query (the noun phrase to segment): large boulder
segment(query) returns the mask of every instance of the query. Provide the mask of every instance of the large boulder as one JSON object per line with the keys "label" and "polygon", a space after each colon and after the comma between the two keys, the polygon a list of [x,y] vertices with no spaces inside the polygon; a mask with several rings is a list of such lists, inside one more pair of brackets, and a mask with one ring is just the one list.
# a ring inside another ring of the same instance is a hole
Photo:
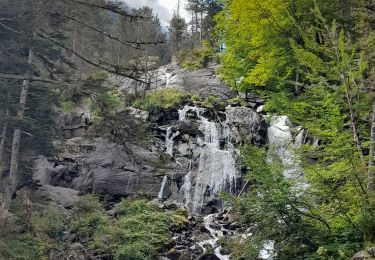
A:
{"label": "large boulder", "polygon": [[38,191],[38,195],[47,200],[55,202],[65,208],[71,208],[74,204],[76,202],[79,200],[78,193],[79,195],[79,191],[67,188],[60,187],[56,186],[46,185],[42,185],[44,186],[39,187],[37,193]]}
{"label": "large boulder", "polygon": [[228,124],[231,125],[233,134],[236,142],[248,143],[252,143],[258,146],[265,143],[265,138],[267,130],[267,125],[265,121],[261,115],[251,108],[245,107],[228,107],[226,110],[227,120],[226,118]]}

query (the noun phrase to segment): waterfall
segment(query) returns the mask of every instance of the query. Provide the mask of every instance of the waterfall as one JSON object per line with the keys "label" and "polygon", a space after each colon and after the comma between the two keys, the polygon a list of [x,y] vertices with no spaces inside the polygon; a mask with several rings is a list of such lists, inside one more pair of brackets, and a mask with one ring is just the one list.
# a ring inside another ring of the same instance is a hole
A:
{"label": "waterfall", "polygon": [[[205,228],[209,231],[211,238],[208,239],[198,243],[198,244],[206,253],[207,249],[206,250],[205,245],[210,245],[214,251],[214,254],[221,260],[228,260],[230,259],[229,255],[223,255],[221,252],[222,246],[218,245],[218,241],[226,235],[234,233],[233,231],[225,229],[224,227],[215,221],[218,217],[219,214],[212,214],[205,216],[203,219]],[[218,226],[220,229],[217,228]]]}
{"label": "waterfall", "polygon": [[[227,191],[233,193],[236,191],[236,183],[237,173],[234,156],[232,150],[220,150],[220,139],[228,140],[230,135],[228,131],[229,127],[226,125],[222,126],[216,122],[212,122],[202,115],[205,110],[201,108],[187,106],[179,111],[180,121],[187,121],[186,114],[189,112],[195,112],[198,118],[199,128],[204,134],[204,139],[198,138],[198,143],[202,146],[199,160],[198,173],[196,177],[194,192],[192,196],[192,211],[198,213],[201,209],[205,201],[205,197],[213,198],[222,191]],[[187,193],[187,187],[191,188],[189,182],[191,182],[191,174],[188,174],[185,178],[185,180],[183,192]],[[185,196],[185,202],[188,201]]]}
{"label": "waterfall", "polygon": [[277,254],[275,250],[275,241],[271,240],[268,240],[263,243],[263,247],[260,251],[258,258],[261,259],[269,260],[274,259],[274,258]]}
{"label": "waterfall", "polygon": [[186,208],[191,208],[192,192],[192,182],[191,178],[192,172],[191,174],[192,168],[192,161],[190,158],[189,169],[188,174],[185,175],[183,184],[181,188],[181,192],[183,193],[184,200],[184,204],[188,207]]}
{"label": "waterfall", "polygon": [[179,121],[181,121],[183,122],[187,120],[186,116],[187,112],[193,112],[198,116],[196,117],[201,118],[202,113],[206,110],[198,107],[186,106],[182,109],[178,110],[179,117]]}
{"label": "waterfall", "polygon": [[161,185],[160,191],[159,191],[158,195],[158,199],[162,200],[164,197],[164,190],[166,186],[167,182],[168,179],[166,175],[163,178]]}
{"label": "waterfall", "polygon": [[166,87],[169,87],[170,83],[170,79],[172,75],[171,73],[165,72],[166,82]]}
{"label": "waterfall", "polygon": [[173,133],[173,131],[172,127],[167,127],[166,137],[165,139],[166,153],[172,157],[173,157],[173,152],[174,142],[175,136],[176,138],[179,134],[179,132]]}
{"label": "waterfall", "polygon": [[[299,147],[303,144],[305,135],[304,130],[299,127],[294,127],[290,121],[287,116],[272,116],[270,119],[270,125],[267,130],[267,133],[269,144],[268,160],[271,161],[276,157],[280,159],[284,167],[284,171],[283,173],[285,178],[293,179],[299,182],[295,188],[304,190],[307,186],[307,184],[303,182],[302,173],[302,169],[297,155],[294,150]],[[299,132],[294,138],[293,136],[293,132]]]}

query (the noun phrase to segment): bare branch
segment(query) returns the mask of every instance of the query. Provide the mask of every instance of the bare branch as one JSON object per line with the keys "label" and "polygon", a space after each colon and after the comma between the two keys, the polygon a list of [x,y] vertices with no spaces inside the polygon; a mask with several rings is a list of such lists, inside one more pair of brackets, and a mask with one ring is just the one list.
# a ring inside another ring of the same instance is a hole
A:
{"label": "bare branch", "polygon": [[151,45],[164,44],[167,42],[161,41],[156,41],[152,42],[150,41],[146,42],[132,41],[126,41],[122,40],[119,38],[99,29],[95,28],[95,27],[88,24],[75,18],[70,16],[67,16],[65,17],[80,24],[92,30],[102,34],[111,39],[119,42],[125,45],[131,46],[132,47],[136,49],[140,49],[140,45]]}
{"label": "bare branch", "polygon": [[0,26],[4,27],[6,29],[15,33],[20,34],[20,32],[8,26],[1,22],[0,21]]}
{"label": "bare branch", "polygon": [[120,67],[116,66],[111,66],[111,67],[104,65],[100,64],[97,62],[85,57],[71,48],[66,46],[52,38],[48,37],[48,34],[40,30],[38,33],[38,36],[44,39],[48,40],[57,46],[58,46],[68,51],[73,53],[82,60],[91,65],[98,68],[103,70],[109,73],[125,77],[133,80],[140,83],[145,84],[149,84],[145,81],[133,76],[133,73],[128,74],[124,72],[122,72]]}
{"label": "bare branch", "polygon": [[62,83],[56,80],[53,80],[36,77],[23,75],[10,74],[4,73],[0,73],[0,78],[4,79],[13,80],[27,80],[35,82],[39,82],[53,84],[60,84]]}
{"label": "bare branch", "polygon": [[106,4],[94,3],[88,3],[84,1],[78,0],[63,0],[61,1],[68,2],[66,1],[82,5],[85,5],[90,7],[103,9],[120,15],[131,19],[144,18],[144,16],[130,14],[122,8],[117,4],[113,2],[107,2]]}

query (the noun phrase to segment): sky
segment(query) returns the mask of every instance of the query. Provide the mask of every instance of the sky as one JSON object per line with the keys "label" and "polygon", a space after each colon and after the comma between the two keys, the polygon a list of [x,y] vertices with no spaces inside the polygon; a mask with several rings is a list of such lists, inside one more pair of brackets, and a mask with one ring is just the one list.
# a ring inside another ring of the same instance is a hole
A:
{"label": "sky", "polygon": [[[172,16],[173,12],[173,11],[177,10],[177,6],[178,0],[126,0],[125,2],[130,6],[134,8],[139,8],[144,6],[148,6],[154,9],[154,13],[158,15],[163,26],[167,26]],[[184,11],[185,1],[187,0],[181,0],[181,5],[180,9],[181,11],[181,15],[182,15],[186,16],[186,12]]]}

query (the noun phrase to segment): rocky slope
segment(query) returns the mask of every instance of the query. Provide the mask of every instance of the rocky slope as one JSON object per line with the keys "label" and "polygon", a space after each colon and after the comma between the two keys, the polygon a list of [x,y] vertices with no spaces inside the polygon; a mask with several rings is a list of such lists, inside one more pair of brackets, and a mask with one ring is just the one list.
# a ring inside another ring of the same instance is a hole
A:
{"label": "rocky slope", "polygon": [[[290,178],[298,175],[298,164],[293,163],[293,156],[287,148],[291,143],[298,144],[305,141],[304,133],[298,128],[293,127],[286,117],[275,117],[268,119],[262,112],[264,100],[255,96],[249,96],[245,106],[227,101],[233,94],[230,89],[219,81],[212,68],[189,72],[172,65],[157,70],[153,88],[171,87],[204,97],[216,94],[227,106],[221,110],[204,108],[192,102],[187,102],[177,107],[152,113],[132,108],[121,109],[132,119],[144,123],[152,139],[147,144],[127,143],[120,144],[100,137],[90,136],[86,133],[96,126],[91,123],[90,110],[84,106],[76,108],[74,112],[61,114],[57,121],[57,126],[63,138],[55,143],[60,152],[53,157],[38,156],[34,162],[32,179],[37,191],[34,196],[40,201],[54,201],[68,209],[84,194],[95,194],[104,195],[114,202],[123,197],[142,197],[159,200],[162,208],[179,207],[186,208],[191,215],[189,225],[175,233],[173,249],[161,255],[162,259],[199,259],[230,259],[226,251],[218,245],[218,240],[225,235],[234,235],[239,227],[231,221],[230,216],[222,213],[223,207],[219,195],[222,191],[237,195],[244,187],[243,176],[247,170],[242,166],[239,146],[246,144],[263,145],[269,142],[277,143],[279,148],[272,154],[283,158],[283,162],[290,169],[284,174]],[[121,82],[123,88],[130,88],[133,82]]]}

